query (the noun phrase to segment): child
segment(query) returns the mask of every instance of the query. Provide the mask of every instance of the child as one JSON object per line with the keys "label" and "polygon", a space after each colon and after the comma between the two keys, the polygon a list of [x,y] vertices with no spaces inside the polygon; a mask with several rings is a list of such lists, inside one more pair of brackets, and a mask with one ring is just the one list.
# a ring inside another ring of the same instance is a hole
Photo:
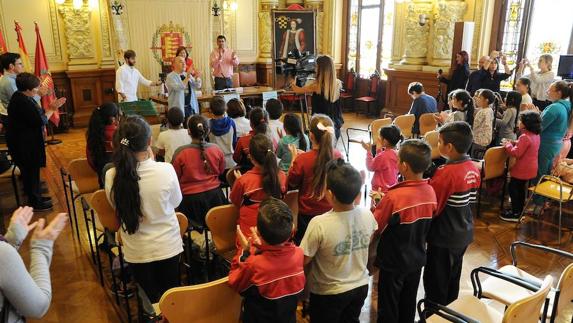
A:
{"label": "child", "polygon": [[374,212],[374,216],[378,224],[378,228],[370,244],[369,269],[372,275],[374,264],[380,271],[378,285],[378,322],[414,322],[416,303],[416,297],[422,268],[426,263],[426,237],[430,228],[432,216],[436,209],[436,196],[433,189],[423,177],[423,173],[431,165],[431,148],[423,140],[411,139],[403,142],[400,147],[398,168],[405,180],[389,188],[378,204]]}
{"label": "child", "polygon": [[269,114],[269,120],[270,118],[269,124],[270,134],[273,141],[278,142],[284,134],[283,133],[283,123],[279,120],[282,115],[283,111],[283,106],[282,102],[276,99],[269,99],[266,103],[265,108]]}
{"label": "child", "polygon": [[492,107],[496,100],[494,93],[490,90],[486,89],[481,89],[476,92],[475,99],[477,109],[474,117],[473,128],[473,144],[471,148],[471,157],[477,159],[482,159],[488,146],[489,146],[493,138],[493,129],[494,115]]}
{"label": "child", "polygon": [[521,96],[518,92],[514,91],[509,91],[507,94],[502,106],[504,110],[502,115],[498,114],[496,119],[497,137],[497,143],[499,143],[504,139],[516,140],[516,135],[515,131],[517,126],[517,116],[519,108],[521,104]]}
{"label": "child", "polygon": [[168,110],[167,116],[169,127],[166,131],[161,132],[158,137],[157,142],[155,146],[159,149],[158,156],[165,156],[165,162],[170,163],[175,150],[180,147],[191,143],[191,139],[186,129],[183,128],[184,116],[183,111],[177,108],[173,108]]}
{"label": "child", "polygon": [[[233,155],[233,159],[239,166],[241,173],[243,173],[249,170],[253,167],[252,161],[248,158],[249,154],[249,144],[253,136],[257,134],[262,134],[270,138],[269,123],[269,116],[266,110],[260,108],[256,108],[251,111],[250,118],[250,123],[252,130],[245,136],[239,138],[236,145]],[[272,141],[272,151],[276,151],[277,142]]]}
{"label": "child", "polygon": [[231,118],[226,115],[226,104],[223,98],[219,96],[214,96],[210,103],[210,109],[214,116],[214,118],[210,120],[209,124],[211,131],[209,134],[209,141],[219,146],[223,152],[225,157],[225,169],[233,168],[236,164],[233,159],[234,148],[237,142],[237,134],[235,122]]}
{"label": "child", "polygon": [[265,323],[269,322],[280,323],[296,323],[296,312],[298,297],[305,285],[305,277],[303,267],[303,254],[302,250],[289,241],[293,233],[294,225],[291,211],[285,203],[275,198],[268,198],[260,203],[256,223],[256,230],[253,226],[249,231],[253,231],[253,236],[249,241],[238,227],[237,234],[241,243],[241,247],[232,262],[229,277],[229,285],[244,297],[242,322],[249,323]]}
{"label": "child", "polygon": [[113,150],[112,144],[113,136],[117,128],[119,110],[116,104],[112,102],[108,102],[95,109],[92,114],[89,121],[88,129],[86,133],[86,154],[88,162],[92,169],[97,172],[100,188],[103,188],[103,184],[104,177],[103,170],[105,165],[111,161],[111,157]]}
{"label": "child", "polygon": [[519,121],[518,126],[520,130],[521,134],[517,142],[510,140],[505,141],[505,148],[508,155],[515,158],[516,162],[510,169],[510,173],[511,179],[508,187],[512,209],[499,216],[502,220],[510,222],[518,222],[524,206],[527,182],[536,177],[538,167],[538,153],[540,144],[541,118],[538,113],[531,111],[524,111],[519,116]]}
{"label": "child", "polygon": [[258,208],[261,201],[268,197],[273,197],[281,199],[286,191],[286,175],[278,169],[278,165],[271,140],[266,136],[262,134],[255,134],[249,142],[249,158],[252,162],[254,167],[243,175],[237,170],[235,170],[236,181],[233,186],[229,197],[232,203],[239,208],[239,216],[238,223],[242,231],[245,236],[251,236],[250,228],[256,225]]}
{"label": "child", "polygon": [[469,124],[473,124],[474,116],[474,103],[470,93],[462,89],[458,89],[453,91],[448,95],[449,101],[449,105],[451,108],[451,113],[443,112],[436,116],[436,120],[441,124],[443,124],[455,121],[465,121],[469,123]]}
{"label": "child", "polygon": [[105,172],[105,189],[108,199],[115,210],[120,223],[119,233],[122,239],[124,256],[133,274],[135,280],[143,289],[151,302],[156,303],[167,289],[179,286],[179,262],[183,244],[175,209],[181,202],[182,196],[177,177],[172,164],[153,161],[150,143],[151,137],[151,128],[141,116],[130,116],[121,122],[114,136],[113,143],[114,150],[113,157],[114,167]]}
{"label": "child", "polygon": [[372,145],[362,142],[363,148],[367,151],[366,160],[366,166],[368,170],[375,173],[372,178],[371,187],[372,191],[387,192],[389,187],[395,185],[398,180],[398,169],[396,145],[403,139],[399,128],[395,125],[391,125],[380,128],[379,135],[376,141],[377,152],[375,158],[372,154]]}
{"label": "child", "polygon": [[216,145],[211,143],[206,143],[205,140],[209,133],[209,128],[207,120],[202,115],[194,115],[189,118],[188,123],[189,134],[192,139],[191,144],[179,147],[173,156],[172,163],[178,178],[183,195],[183,199],[178,209],[183,213],[191,220],[203,226],[205,225],[205,216],[210,209],[228,203],[220,187],[219,175],[224,174],[225,168],[225,160],[223,151]]}
{"label": "child", "polygon": [[294,145],[298,150],[307,151],[310,147],[310,143],[306,134],[302,131],[302,127],[300,117],[292,113],[287,113],[284,118],[284,132],[286,133],[280,140],[278,144],[277,156],[280,160],[279,166],[283,171],[287,172],[291,166],[292,160],[292,155],[289,148],[290,145]]}
{"label": "child", "polygon": [[288,176],[289,189],[295,190],[299,189],[299,211],[297,229],[295,237],[295,242],[300,243],[304,235],[308,223],[313,216],[324,214],[332,208],[331,204],[326,198],[326,165],[330,160],[342,158],[342,154],[337,150],[333,148],[335,132],[334,125],[330,117],[322,114],[314,114],[310,122],[310,140],[312,144],[312,148],[310,151],[293,156],[293,161]]}
{"label": "child", "polygon": [[528,105],[534,104],[533,103],[530,93],[531,95],[531,87],[530,89],[531,82],[529,78],[522,77],[517,80],[516,85],[516,91],[520,93],[522,97],[521,102],[520,110],[524,110],[528,108]]}
{"label": "child", "polygon": [[248,135],[251,129],[250,122],[246,117],[246,110],[244,105],[242,101],[237,99],[232,99],[227,102],[227,112],[229,117],[232,118],[236,125],[237,137],[242,137]]}
{"label": "child", "polygon": [[439,167],[430,181],[430,185],[434,188],[437,199],[437,209],[433,219],[427,241],[427,261],[423,276],[426,298],[439,304],[446,305],[457,299],[459,291],[459,283],[462,267],[464,253],[473,239],[473,220],[471,204],[475,202],[475,196],[480,184],[480,172],[467,154],[472,144],[473,139],[471,127],[466,122],[455,122],[444,125],[439,130],[438,148],[442,156],[447,160],[446,164]]}
{"label": "child", "polygon": [[358,322],[362,306],[367,295],[369,277],[366,267],[368,259],[368,247],[372,234],[377,228],[377,224],[371,212],[367,209],[355,207],[354,200],[360,194],[362,182],[359,172],[341,158],[328,163],[326,167],[326,197],[333,206],[332,210],[324,214],[316,216],[310,220],[305,234],[300,246],[303,250],[305,266],[310,267],[307,272],[310,292],[310,322]]}

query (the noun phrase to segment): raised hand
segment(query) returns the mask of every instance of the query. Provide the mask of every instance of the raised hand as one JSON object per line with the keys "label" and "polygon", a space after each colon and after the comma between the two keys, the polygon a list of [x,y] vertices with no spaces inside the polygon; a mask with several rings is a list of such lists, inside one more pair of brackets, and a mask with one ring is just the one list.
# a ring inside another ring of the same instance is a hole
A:
{"label": "raised hand", "polygon": [[66,97],[61,97],[50,103],[49,108],[49,110],[55,111],[64,104],[65,104],[67,100]]}
{"label": "raised hand", "polygon": [[38,221],[31,240],[52,240],[52,241],[56,240],[64,228],[67,222],[68,218],[67,213],[59,213],[45,228],[45,219],[39,219]]}
{"label": "raised hand", "polygon": [[237,225],[236,228],[237,235],[239,242],[244,250],[249,250],[250,246],[250,242],[249,241],[244,235],[241,230],[239,225]]}
{"label": "raised hand", "polygon": [[361,144],[363,148],[367,151],[371,151],[372,145],[371,143],[367,143],[363,141],[361,141]]}

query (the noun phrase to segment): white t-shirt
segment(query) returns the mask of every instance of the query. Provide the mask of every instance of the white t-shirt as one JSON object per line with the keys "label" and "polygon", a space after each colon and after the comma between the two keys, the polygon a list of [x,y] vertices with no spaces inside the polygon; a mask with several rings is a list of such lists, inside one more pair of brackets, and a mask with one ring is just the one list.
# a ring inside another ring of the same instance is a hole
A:
{"label": "white t-shirt", "polygon": [[330,211],[324,214],[314,217],[310,222],[300,246],[303,250],[305,256],[313,257],[310,271],[307,276],[309,289],[312,293],[320,295],[331,295],[343,293],[367,284],[369,277],[367,270],[368,253],[371,236],[377,228],[377,223],[373,215],[367,208],[355,208],[354,210],[343,212]]}
{"label": "white t-shirt", "polygon": [[188,129],[167,129],[166,131],[160,132],[157,141],[155,145],[158,149],[165,149],[165,162],[171,163],[172,158],[175,151],[181,146],[191,144],[192,140],[187,130]]}
{"label": "white t-shirt", "polygon": [[239,117],[233,119],[236,125],[237,137],[241,137],[247,135],[251,131],[250,120],[244,117]]}
{"label": "white t-shirt", "polygon": [[[129,234],[121,228],[119,232],[123,242],[123,249],[126,261],[132,263],[147,263],[171,258],[183,252],[182,241],[180,234],[179,225],[175,210],[183,199],[177,176],[172,164],[159,162],[149,159],[138,163],[137,172],[140,178],[138,182],[141,200],[141,205],[143,216],[140,221],[138,230],[133,234]],[[114,178],[116,173],[115,167],[106,171],[105,180],[105,190],[112,207],[114,204],[110,196]]]}
{"label": "white t-shirt", "polygon": [[533,103],[532,100],[531,96],[527,93],[525,94],[523,94],[522,97],[521,104],[529,104]]}
{"label": "white t-shirt", "polygon": [[139,83],[146,86],[150,86],[153,82],[143,77],[141,73],[136,68],[126,63],[120,66],[116,72],[116,93],[124,93],[126,97],[125,102],[132,102],[138,100],[137,95],[137,91]]}
{"label": "white t-shirt", "polygon": [[269,120],[269,127],[273,141],[278,143],[280,141],[281,137],[280,135],[279,137],[279,132],[283,135],[284,135],[283,122],[282,122],[278,120]]}

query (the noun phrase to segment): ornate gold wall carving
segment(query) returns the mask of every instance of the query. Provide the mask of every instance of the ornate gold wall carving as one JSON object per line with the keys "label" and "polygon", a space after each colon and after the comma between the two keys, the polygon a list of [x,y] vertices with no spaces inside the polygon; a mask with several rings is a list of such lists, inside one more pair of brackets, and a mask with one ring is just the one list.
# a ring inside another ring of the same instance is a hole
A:
{"label": "ornate gold wall carving", "polygon": [[258,15],[259,27],[259,61],[270,62],[272,57],[272,25],[271,10],[278,8],[278,0],[259,0],[259,11]]}
{"label": "ornate gold wall carving", "polygon": [[317,53],[320,54],[324,53],[323,39],[324,31],[324,5],[323,0],[305,0],[305,7],[311,9],[316,10],[316,32],[315,36]]}
{"label": "ornate gold wall carving", "polygon": [[95,58],[95,53],[93,43],[94,38],[93,37],[91,25],[91,12],[85,8],[77,9],[72,8],[70,5],[61,5],[58,9],[63,19],[68,51],[69,61],[69,65],[83,65],[86,63],[77,61],[80,60],[91,59]]}
{"label": "ornate gold wall carving", "polygon": [[422,65],[427,62],[428,40],[430,29],[429,22],[424,25],[420,25],[420,15],[432,16],[433,6],[432,0],[415,0],[407,4],[407,7],[405,23],[405,31],[404,35],[405,39],[403,59],[401,63],[405,65]]}
{"label": "ornate gold wall carving", "polygon": [[438,2],[434,8],[434,20],[430,35],[428,58],[428,63],[433,66],[449,66],[451,62],[453,42],[455,23],[459,21],[463,21],[463,16],[468,5],[462,0],[449,0],[451,1]]}

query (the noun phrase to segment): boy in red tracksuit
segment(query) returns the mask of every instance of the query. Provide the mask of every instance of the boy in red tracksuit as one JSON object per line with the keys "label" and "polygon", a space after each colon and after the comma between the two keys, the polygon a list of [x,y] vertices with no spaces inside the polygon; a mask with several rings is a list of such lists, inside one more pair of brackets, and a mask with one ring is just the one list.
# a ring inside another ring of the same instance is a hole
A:
{"label": "boy in red tracksuit", "polygon": [[431,148],[424,141],[417,139],[403,141],[398,156],[398,168],[405,180],[389,188],[378,204],[374,212],[374,216],[378,224],[378,229],[375,233],[370,246],[369,263],[368,268],[372,275],[374,265],[379,268],[378,293],[378,315],[377,322],[408,323],[415,322],[416,297],[422,269],[426,262],[426,238],[430,228],[432,217],[437,207],[435,194],[428,181],[423,179],[423,173],[431,165]]}
{"label": "boy in red tracksuit", "polygon": [[238,227],[237,232],[242,247],[233,260],[229,277],[229,285],[244,297],[243,315],[242,322],[247,323],[263,322],[284,323],[295,323],[298,294],[304,289],[305,279],[303,266],[304,256],[302,249],[296,246],[290,241],[294,230],[293,216],[287,205],[279,199],[270,198],[260,203],[256,229],[251,227],[252,233],[251,237],[248,241]]}
{"label": "boy in red tracksuit", "polygon": [[473,240],[473,220],[471,204],[475,202],[481,179],[479,170],[467,154],[472,144],[473,136],[471,128],[466,122],[456,121],[445,125],[439,129],[438,149],[443,157],[447,159],[446,164],[438,168],[430,182],[436,194],[438,206],[436,215],[433,219],[428,237],[427,263],[424,272],[423,280],[427,299],[443,305],[446,305],[457,299],[459,291],[459,284],[464,254],[468,246]]}

